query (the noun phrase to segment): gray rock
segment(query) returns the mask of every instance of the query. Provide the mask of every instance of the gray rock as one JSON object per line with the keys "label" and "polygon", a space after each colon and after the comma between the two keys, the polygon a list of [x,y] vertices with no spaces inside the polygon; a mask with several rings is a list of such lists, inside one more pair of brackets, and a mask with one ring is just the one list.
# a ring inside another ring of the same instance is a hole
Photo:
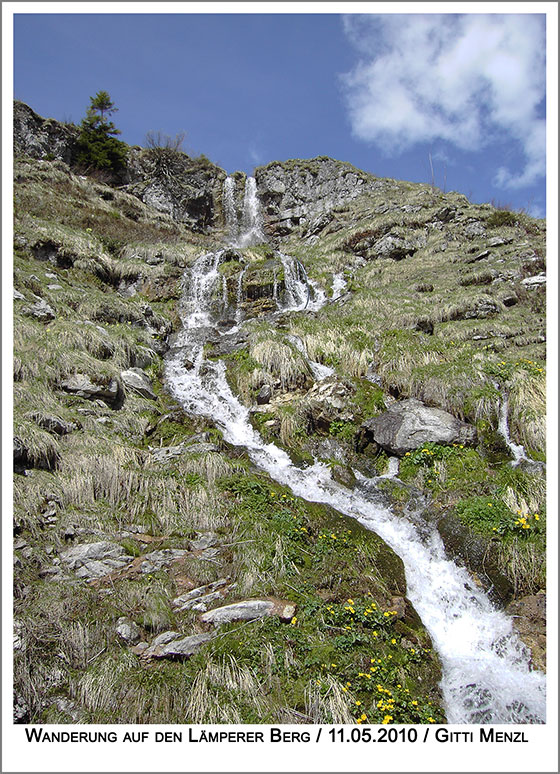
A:
{"label": "gray rock", "polygon": [[21,300],[25,301],[26,300],[24,295],[15,289],[13,289],[13,299],[16,300]]}
{"label": "gray rock", "polygon": [[211,547],[215,545],[218,541],[218,534],[211,532],[199,535],[199,537],[189,542],[189,546],[191,550],[203,550]]}
{"label": "gray rock", "polygon": [[384,450],[393,455],[400,456],[429,442],[444,444],[460,443],[465,444],[473,444],[476,440],[476,428],[457,419],[447,412],[436,408],[429,408],[415,398],[393,404],[385,413],[366,421],[362,426]]}
{"label": "gray rock", "polygon": [[180,637],[180,633],[172,630],[168,630],[156,636],[152,642],[152,647],[158,647],[167,644],[172,641]]}
{"label": "gray rock", "polygon": [[126,642],[130,644],[135,644],[139,642],[141,638],[141,632],[136,623],[125,617],[122,617],[117,620],[116,633],[120,637]]}
{"label": "gray rock", "polygon": [[173,606],[182,611],[192,609],[205,612],[212,603],[222,598],[225,593],[232,586],[227,586],[227,579],[221,579],[213,583],[193,589],[178,597],[173,600]]}
{"label": "gray rock", "polygon": [[163,447],[151,450],[151,456],[154,462],[163,463],[180,456],[184,453],[186,444],[182,443],[177,446]]}
{"label": "gray rock", "polygon": [[173,549],[162,549],[145,554],[140,565],[140,569],[143,574],[155,572],[170,565],[174,561],[184,556],[188,551],[181,549]]}
{"label": "gray rock", "polygon": [[35,304],[28,306],[22,308],[21,312],[25,315],[37,319],[38,321],[45,322],[55,319],[56,315],[51,306],[43,299],[38,299]]}
{"label": "gray rock", "polygon": [[60,387],[65,391],[90,400],[95,400],[100,399],[114,408],[121,403],[123,399],[123,388],[120,380],[112,378],[100,376],[90,376],[81,373],[77,373],[69,376],[60,383]]}
{"label": "gray rock", "polygon": [[529,289],[535,288],[546,284],[546,275],[542,273],[537,275],[536,275],[523,279],[521,283],[523,286]]}
{"label": "gray rock", "polygon": [[314,158],[316,159],[291,161],[286,163],[276,162],[255,169],[258,196],[275,232],[280,235],[288,233],[298,225],[315,218],[309,228],[309,234],[321,229],[321,222],[315,217],[323,213],[332,210],[334,206],[347,202],[368,191],[383,187],[385,183],[357,169],[350,164],[325,157]]}
{"label": "gray rock", "polygon": [[340,381],[335,377],[329,377],[317,383],[307,392],[302,407],[310,418],[313,426],[321,430],[328,431],[332,422],[337,421],[348,422],[353,420],[353,412],[349,407],[355,390],[350,385]]}
{"label": "gray rock", "polygon": [[49,432],[60,436],[68,434],[78,429],[78,424],[71,422],[66,422],[58,417],[53,415],[35,413],[30,416],[38,425]]}
{"label": "gray rock", "polygon": [[201,647],[212,639],[214,635],[209,633],[188,636],[183,638],[176,632],[166,632],[154,639],[150,646],[141,651],[142,658],[188,658],[198,651]]}
{"label": "gray rock", "polygon": [[14,101],[14,153],[30,156],[38,159],[53,158],[70,164],[75,158],[80,131],[78,127],[58,122],[52,119],[44,119],[34,112],[29,106],[19,101]]}
{"label": "gray rock", "polygon": [[465,227],[464,232],[465,236],[470,239],[474,238],[478,236],[482,236],[487,232],[482,222],[478,221],[474,222],[470,223]]}
{"label": "gray rock", "polygon": [[145,372],[139,368],[134,367],[121,372],[121,378],[126,388],[135,391],[143,397],[157,401],[157,397],[153,390],[151,380]]}
{"label": "gray rock", "polygon": [[89,580],[102,577],[115,570],[122,568],[132,560],[131,556],[125,554],[124,548],[119,544],[106,541],[100,541],[94,543],[80,544],[72,547],[61,553],[60,557],[62,561],[70,570],[74,570],[78,577]]}
{"label": "gray rock", "polygon": [[390,259],[395,260],[401,260],[413,254],[418,248],[412,241],[393,234],[387,234],[375,243],[371,252],[367,257],[373,257]]}
{"label": "gray rock", "polygon": [[295,614],[296,607],[292,603],[284,601],[262,600],[247,600],[214,609],[203,614],[199,619],[204,623],[213,625],[217,627],[229,623],[237,621],[248,621],[270,616],[276,615],[282,620],[287,621],[291,620]]}

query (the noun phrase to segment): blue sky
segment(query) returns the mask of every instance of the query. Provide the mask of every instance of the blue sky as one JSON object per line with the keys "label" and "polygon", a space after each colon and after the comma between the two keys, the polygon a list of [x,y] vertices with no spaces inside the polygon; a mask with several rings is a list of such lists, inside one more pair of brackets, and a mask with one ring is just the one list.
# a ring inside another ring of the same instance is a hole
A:
{"label": "blue sky", "polygon": [[[254,167],[270,161],[326,155],[349,162],[376,175],[427,183],[434,181],[441,189],[461,191],[474,201],[525,208],[541,218],[545,213],[545,16],[541,14],[390,14],[281,13],[140,14],[18,13],[26,4],[14,3],[14,96],[30,105],[39,115],[79,123],[94,93],[106,89],[120,110],[112,117],[126,143],[143,145],[147,131],[185,132],[184,150],[193,155],[203,153],[230,173],[239,169],[250,173]],[[79,4],[68,4],[69,11],[75,11]]]}

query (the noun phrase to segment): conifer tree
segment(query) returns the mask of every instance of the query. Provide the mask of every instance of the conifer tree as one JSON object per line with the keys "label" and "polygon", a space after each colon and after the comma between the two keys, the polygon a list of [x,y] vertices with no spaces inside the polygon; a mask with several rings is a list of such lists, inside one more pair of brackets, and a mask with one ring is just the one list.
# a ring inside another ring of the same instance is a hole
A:
{"label": "conifer tree", "polygon": [[90,105],[81,123],[81,132],[78,143],[77,163],[87,170],[105,170],[117,176],[124,170],[127,152],[127,145],[115,138],[120,132],[108,117],[118,110],[107,91],[99,91],[94,97],[90,97]]}

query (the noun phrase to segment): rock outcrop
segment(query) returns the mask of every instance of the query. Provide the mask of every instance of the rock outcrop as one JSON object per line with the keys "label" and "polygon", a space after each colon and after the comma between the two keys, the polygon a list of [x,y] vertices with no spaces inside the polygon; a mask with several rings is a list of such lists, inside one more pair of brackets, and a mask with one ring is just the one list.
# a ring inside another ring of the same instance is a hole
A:
{"label": "rock outcrop", "polygon": [[310,160],[292,160],[285,162],[275,162],[259,168],[255,172],[258,195],[269,223],[270,231],[279,236],[289,233],[294,227],[306,223],[315,215],[329,211],[336,206],[351,200],[383,183],[372,176],[354,167],[349,163],[337,161],[327,157],[320,157]]}
{"label": "rock outcrop", "polygon": [[221,190],[227,174],[204,157],[192,158],[182,152],[164,148],[154,148],[143,150],[139,148],[132,148],[128,156],[125,190],[137,196],[142,202],[160,212],[166,213],[177,221],[186,224],[195,231],[205,231],[215,224],[216,208],[216,199],[221,197]]}
{"label": "rock outcrop", "polygon": [[26,155],[37,159],[60,160],[70,165],[75,161],[78,139],[80,131],[78,127],[71,124],[65,124],[52,119],[42,118],[23,102],[14,101],[14,152],[19,155]]}

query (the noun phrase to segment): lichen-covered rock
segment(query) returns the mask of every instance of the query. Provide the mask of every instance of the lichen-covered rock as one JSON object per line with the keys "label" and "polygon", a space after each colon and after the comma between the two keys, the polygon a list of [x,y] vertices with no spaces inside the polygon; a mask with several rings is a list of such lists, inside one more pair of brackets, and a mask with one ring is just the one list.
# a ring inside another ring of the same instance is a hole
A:
{"label": "lichen-covered rock", "polygon": [[429,442],[444,444],[473,444],[476,440],[476,430],[473,426],[459,420],[447,412],[440,409],[427,407],[422,402],[414,399],[394,403],[386,412],[363,423],[362,427],[372,435],[374,441],[390,454],[400,456]]}
{"label": "lichen-covered rock", "polygon": [[307,393],[301,408],[309,417],[312,427],[322,431],[329,431],[332,421],[349,422],[353,421],[353,410],[349,407],[355,391],[352,386],[339,380],[335,377],[329,377],[314,385]]}
{"label": "lichen-covered rock", "polygon": [[148,648],[143,648],[140,654],[144,659],[151,658],[168,658],[173,659],[182,658],[187,658],[193,655],[205,644],[212,639],[214,635],[207,633],[193,635],[181,638],[177,632],[165,632],[154,640]]}
{"label": "lichen-covered rock", "polygon": [[22,314],[32,317],[41,322],[48,322],[55,319],[56,315],[54,310],[52,308],[43,298],[36,297],[36,302],[32,305],[21,308]]}

